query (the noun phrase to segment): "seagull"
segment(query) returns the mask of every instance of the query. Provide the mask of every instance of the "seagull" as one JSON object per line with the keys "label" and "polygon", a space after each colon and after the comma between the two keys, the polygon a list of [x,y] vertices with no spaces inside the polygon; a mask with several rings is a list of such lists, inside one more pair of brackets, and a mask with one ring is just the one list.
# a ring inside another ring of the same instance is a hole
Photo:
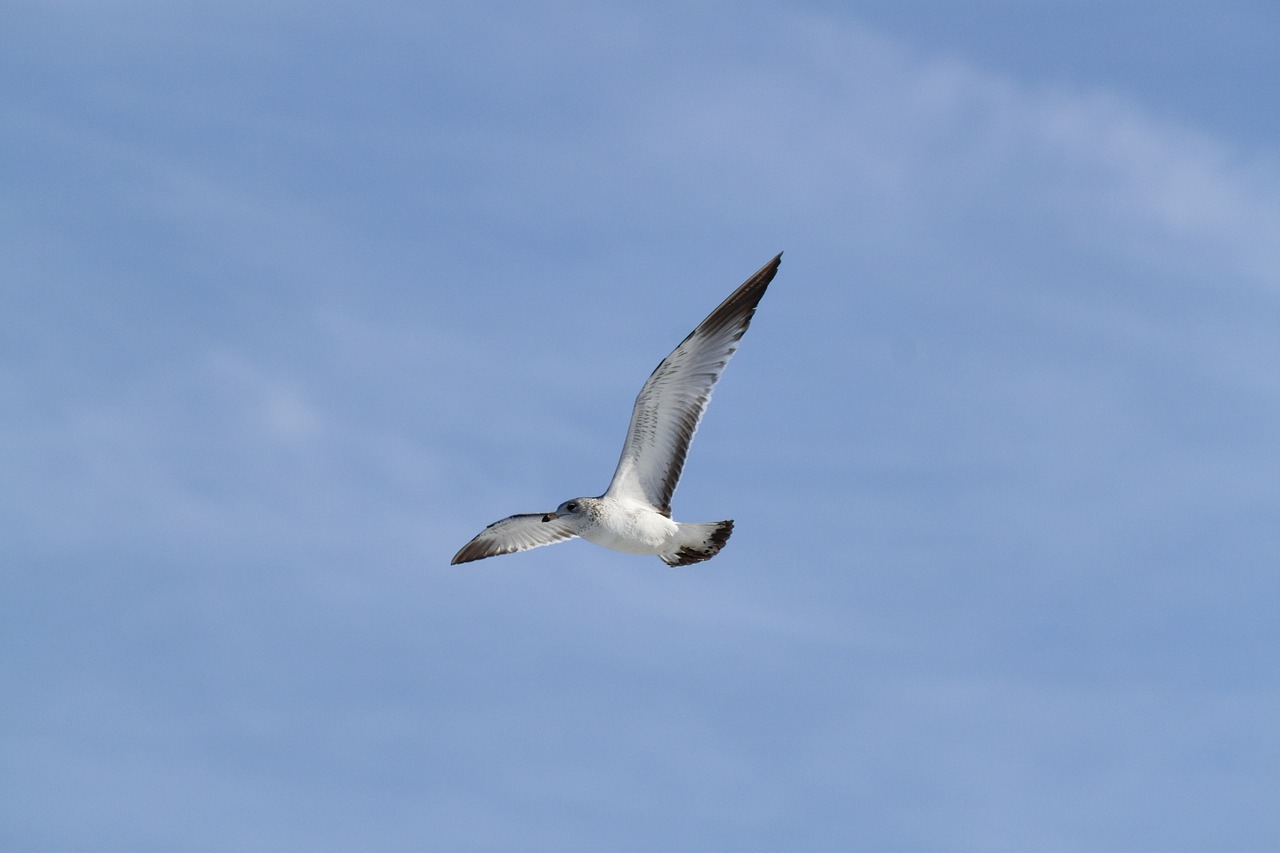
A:
{"label": "seagull", "polygon": [[573,498],[560,504],[554,512],[517,514],[491,524],[469,542],[451,560],[454,565],[557,543],[576,537],[623,553],[658,556],[669,566],[685,566],[712,558],[724,547],[734,528],[733,520],[682,524],[673,520],[670,503],[682,471],[690,443],[709,402],[713,388],[734,353],[781,261],[781,252],[727,297],[654,370],[637,396],[618,466],[606,491],[601,496]]}

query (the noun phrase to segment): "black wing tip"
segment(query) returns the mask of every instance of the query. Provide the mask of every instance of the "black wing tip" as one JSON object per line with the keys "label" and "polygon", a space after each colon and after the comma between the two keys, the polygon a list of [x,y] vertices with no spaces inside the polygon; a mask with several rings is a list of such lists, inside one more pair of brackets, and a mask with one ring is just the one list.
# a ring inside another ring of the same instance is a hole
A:
{"label": "black wing tip", "polygon": [[737,325],[742,333],[746,330],[758,304],[778,271],[782,256],[780,251],[776,256],[745,281],[718,306],[689,336],[715,331],[729,325]]}
{"label": "black wing tip", "polygon": [[763,266],[752,276],[748,279],[748,283],[764,277],[766,285],[776,275],[784,253],[781,251]]}
{"label": "black wing tip", "polygon": [[451,560],[450,565],[458,565],[512,552],[508,550],[492,550],[474,541],[464,546]]}
{"label": "black wing tip", "polygon": [[784,252],[780,252],[744,282],[739,291],[747,290],[758,288],[763,291],[777,274]]}

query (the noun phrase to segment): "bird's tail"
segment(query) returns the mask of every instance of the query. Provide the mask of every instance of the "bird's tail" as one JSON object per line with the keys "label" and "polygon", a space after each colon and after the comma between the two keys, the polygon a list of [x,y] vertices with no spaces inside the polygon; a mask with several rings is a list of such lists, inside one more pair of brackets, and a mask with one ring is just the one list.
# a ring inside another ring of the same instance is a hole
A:
{"label": "bird's tail", "polygon": [[719,522],[680,524],[674,552],[659,555],[668,566],[685,566],[706,560],[716,555],[726,544],[733,530],[734,523],[731,519]]}

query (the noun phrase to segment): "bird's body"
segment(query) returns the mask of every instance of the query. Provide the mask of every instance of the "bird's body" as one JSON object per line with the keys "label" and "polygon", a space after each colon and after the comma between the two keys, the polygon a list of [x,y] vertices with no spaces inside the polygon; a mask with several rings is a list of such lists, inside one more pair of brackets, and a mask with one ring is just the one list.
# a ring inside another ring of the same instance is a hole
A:
{"label": "bird's body", "polygon": [[490,525],[460,550],[451,562],[457,564],[546,545],[578,536],[607,548],[631,554],[659,555],[669,566],[684,565],[708,559],[720,551],[733,531],[733,522],[679,523],[671,519],[670,499],[678,482],[692,437],[709,401],[713,387],[734,352],[780,262],[781,253],[736,290],[691,333],[653,372],[637,397],[622,454],[609,488],[599,497],[576,498],[562,503],[555,512],[514,515]]}
{"label": "bird's body", "polygon": [[577,535],[595,544],[625,553],[655,555],[670,552],[678,537],[680,525],[643,502],[602,496],[597,498],[579,498],[568,503],[576,504],[577,512],[566,512],[563,508],[556,510],[559,517],[573,520],[572,527]]}

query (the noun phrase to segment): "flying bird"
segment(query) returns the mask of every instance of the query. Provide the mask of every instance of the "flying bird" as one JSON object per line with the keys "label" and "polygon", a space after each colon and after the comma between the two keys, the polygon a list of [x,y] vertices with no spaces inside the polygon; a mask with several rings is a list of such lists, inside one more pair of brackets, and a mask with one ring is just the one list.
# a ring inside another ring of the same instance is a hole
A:
{"label": "flying bird", "polygon": [[699,523],[678,523],[671,518],[671,499],[681,474],[691,440],[709,402],[712,389],[738,347],[759,302],[780,266],[781,252],[733,292],[656,367],[637,396],[618,466],[606,491],[599,497],[579,497],[562,502],[554,512],[517,514],[489,525],[452,557],[452,565],[530,549],[578,537],[620,552],[659,556],[668,566],[684,566],[712,558],[724,547],[733,530],[733,520]]}

